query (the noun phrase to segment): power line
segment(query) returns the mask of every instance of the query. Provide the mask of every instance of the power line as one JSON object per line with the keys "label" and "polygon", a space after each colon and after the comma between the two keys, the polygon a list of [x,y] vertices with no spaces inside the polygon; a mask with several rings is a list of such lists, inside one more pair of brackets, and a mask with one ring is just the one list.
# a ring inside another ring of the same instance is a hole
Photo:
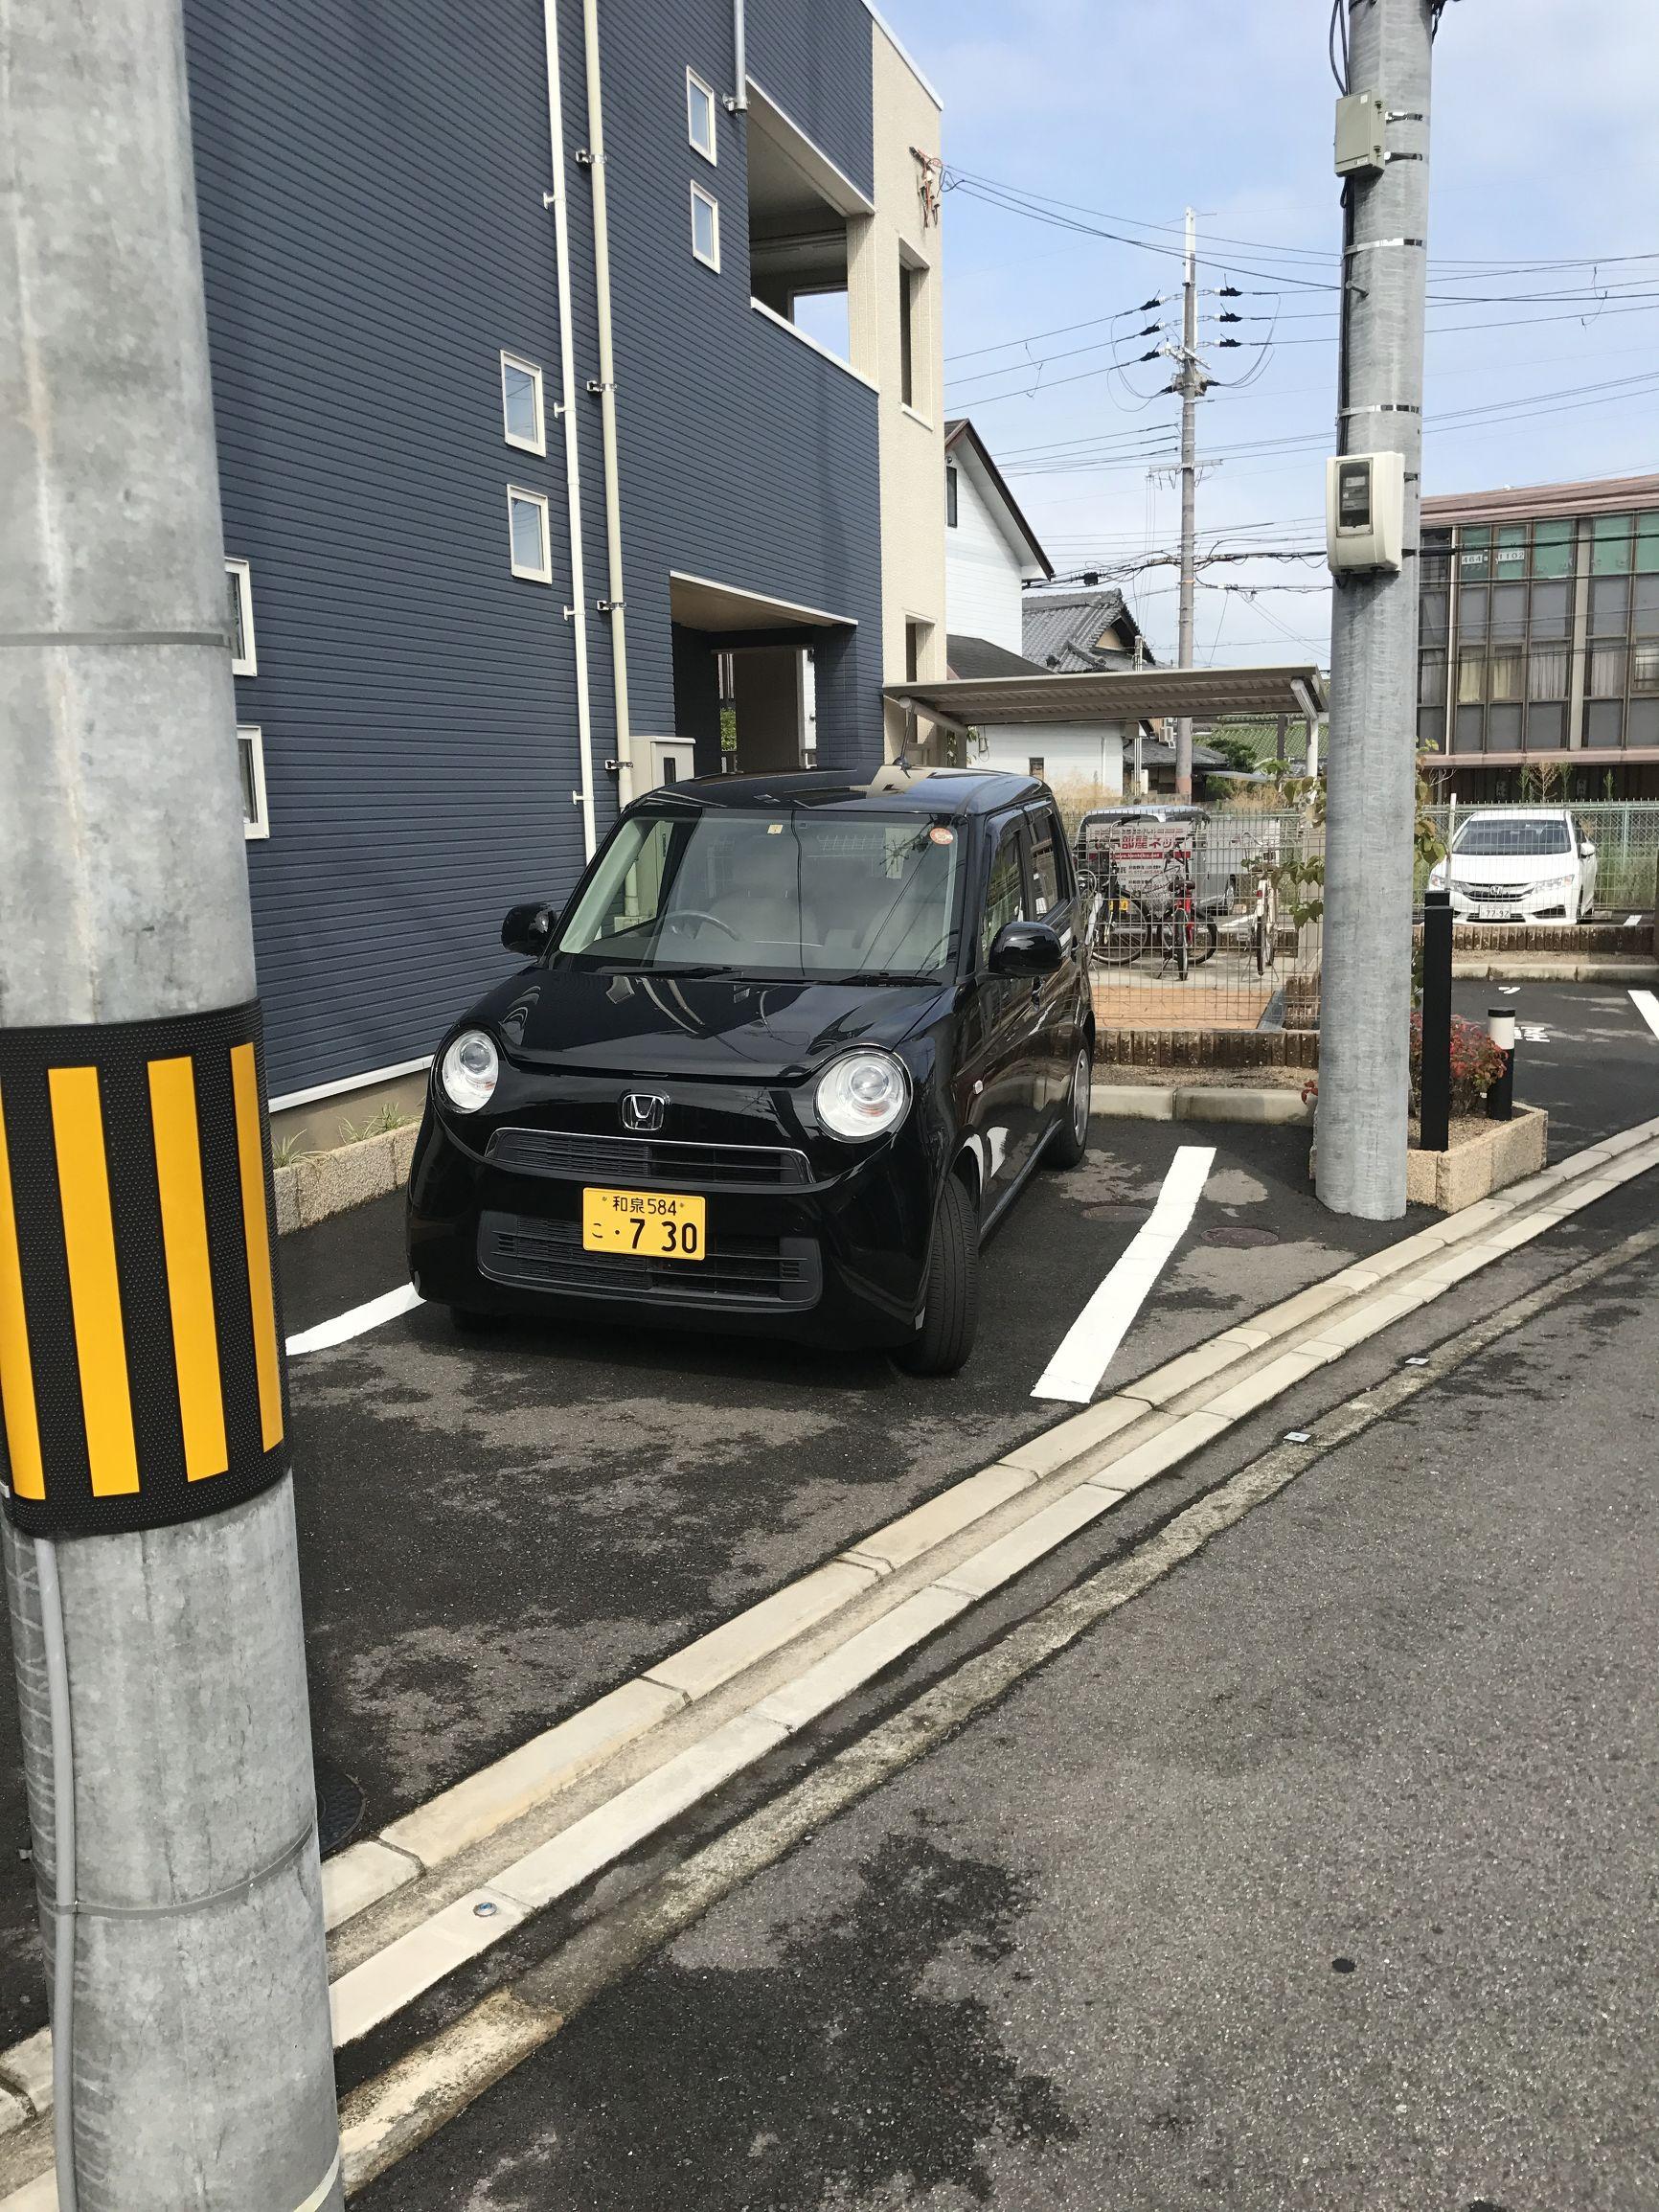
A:
{"label": "power line", "polygon": [[[1175,259],[1183,259],[1183,249],[1138,238],[1069,216],[1054,213],[1025,197],[986,186],[961,172],[952,172],[948,180],[972,197],[1030,219],[1083,235],[1101,237],[1135,249]],[[1339,283],[1254,268],[1245,263],[1228,263],[1241,272],[1310,289],[1334,291],[1340,289]]]}
{"label": "power line", "polygon": [[[1659,372],[1648,372],[1632,377],[1522,396],[1440,415],[1425,424],[1425,433],[1464,427],[1478,422],[1510,422],[1532,420],[1590,405],[1609,405],[1648,395],[1659,381]],[[1322,431],[1242,442],[1232,446],[1213,449],[1209,457],[1212,462],[1324,446],[1327,441]],[[1029,462],[1010,461],[1003,466],[1009,475],[1037,475],[1087,470],[1092,473],[1126,464],[1113,460],[1094,461],[1086,454]]]}
{"label": "power line", "polygon": [[[1456,281],[1505,273],[1522,274],[1567,268],[1625,265],[1640,262],[1659,262],[1659,248],[1632,253],[1586,253],[1565,257],[1507,260],[1499,257],[1436,257],[1429,264],[1431,271],[1466,270],[1466,276]],[[960,188],[984,187],[1046,207],[1096,217],[1135,229],[1181,235],[1182,225],[1118,215],[969,171],[950,169],[949,181]],[[1304,247],[1211,232],[1212,243],[1239,245],[1257,254],[1336,266],[1341,255],[1329,249]],[[1179,256],[1182,249],[1173,245],[1158,249]]]}
{"label": "power line", "polygon": [[1002,341],[995,344],[943,356],[947,366],[951,361],[982,356],[986,353],[1009,350],[1048,336],[1069,334],[1079,330],[1120,321],[1131,314],[1150,312],[1167,304],[1176,295],[1157,295],[1134,307],[1126,308],[1109,315],[1103,315]]}
{"label": "power line", "polygon": [[[1570,310],[1559,314],[1509,318],[1487,318],[1469,322],[1438,325],[1429,329],[1427,336],[1440,337],[1489,330],[1511,330],[1570,321],[1581,323],[1587,331],[1605,320],[1619,316],[1659,312],[1659,293],[1645,304],[1618,304],[1584,313]],[[1098,345],[1089,345],[1011,363],[954,382],[947,388],[957,391],[963,382],[979,383],[1002,376],[1012,376],[1031,368],[1097,352],[1113,341],[1102,341]],[[1092,370],[1062,378],[1050,378],[1031,387],[1032,392],[1102,375],[1153,356],[1148,354],[1104,362]],[[1335,345],[1338,333],[1335,328],[1314,336],[1275,337],[1272,331],[1260,343],[1263,346]],[[1017,388],[1011,392],[983,395],[981,405],[1006,397],[1031,396]],[[1244,388],[1245,379],[1231,387],[1216,379],[1217,388]],[[1259,366],[1247,380],[1253,382],[1261,372]],[[1284,320],[1303,319],[1288,314]]]}

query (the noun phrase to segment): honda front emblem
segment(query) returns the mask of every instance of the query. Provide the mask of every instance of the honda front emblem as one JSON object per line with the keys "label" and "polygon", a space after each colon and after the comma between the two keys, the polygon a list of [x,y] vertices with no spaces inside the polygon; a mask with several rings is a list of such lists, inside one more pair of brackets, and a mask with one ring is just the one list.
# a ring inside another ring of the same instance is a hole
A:
{"label": "honda front emblem", "polygon": [[662,1094],[631,1092],[623,1095],[621,1102],[621,1117],[624,1129],[636,1133],[647,1133],[661,1130],[667,1100]]}

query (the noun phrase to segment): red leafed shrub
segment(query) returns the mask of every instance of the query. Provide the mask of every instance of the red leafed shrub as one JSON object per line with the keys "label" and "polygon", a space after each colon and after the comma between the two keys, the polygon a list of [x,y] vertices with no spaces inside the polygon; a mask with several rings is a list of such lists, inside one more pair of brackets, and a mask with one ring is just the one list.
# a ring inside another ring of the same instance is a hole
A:
{"label": "red leafed shrub", "polygon": [[[1468,1115],[1478,1112],[1489,1089],[1503,1072],[1504,1056],[1480,1025],[1454,1015],[1451,1024],[1450,1050],[1451,1113]],[[1410,1074],[1411,1097],[1410,1110],[1415,1117],[1420,1113],[1422,1044],[1421,1014],[1414,1013],[1411,1018]]]}
{"label": "red leafed shrub", "polygon": [[[1453,1016],[1450,1041],[1451,1112],[1467,1116],[1478,1112],[1489,1089],[1502,1073],[1504,1056],[1478,1024]],[[1422,1041],[1421,1014],[1414,1013],[1410,1020],[1410,1114],[1415,1118],[1420,1115]],[[1303,1103],[1312,1103],[1318,1097],[1318,1077],[1313,1076],[1302,1086]]]}

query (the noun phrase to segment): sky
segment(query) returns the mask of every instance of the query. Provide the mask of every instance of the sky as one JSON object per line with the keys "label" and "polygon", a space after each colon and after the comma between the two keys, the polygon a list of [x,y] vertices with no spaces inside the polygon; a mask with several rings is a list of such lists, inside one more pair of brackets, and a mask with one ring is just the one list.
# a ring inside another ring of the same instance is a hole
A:
{"label": "sky", "polygon": [[[1179,492],[1168,460],[1179,419],[1166,363],[1134,361],[1159,339],[1137,334],[1156,321],[1178,332],[1182,211],[1198,211],[1200,308],[1266,318],[1200,331],[1252,342],[1207,356],[1220,383],[1198,410],[1199,451],[1217,454],[1198,484],[1199,550],[1318,549],[1335,396],[1335,254],[1341,235],[1324,0],[884,0],[881,11],[943,99],[945,412],[971,415],[1060,574],[1111,569],[1178,546]],[[1452,0],[1436,42],[1429,239],[1431,296],[1425,398],[1425,493],[1659,469],[1659,0]],[[1328,586],[1322,558],[1214,567],[1197,594],[1195,659],[1203,666],[1329,656]],[[1174,658],[1175,573],[1152,567],[1125,587],[1158,656]],[[1008,209],[1009,187],[1083,230]],[[1110,320],[1161,293],[1168,305]]]}

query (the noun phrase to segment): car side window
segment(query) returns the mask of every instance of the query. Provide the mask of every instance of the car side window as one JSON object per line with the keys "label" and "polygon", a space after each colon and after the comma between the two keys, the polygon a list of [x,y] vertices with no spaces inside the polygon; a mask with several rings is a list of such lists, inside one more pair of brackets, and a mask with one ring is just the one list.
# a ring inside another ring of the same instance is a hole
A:
{"label": "car side window", "polygon": [[1055,912],[1070,894],[1063,878],[1062,840],[1052,809],[1044,807],[1034,810],[1029,817],[1032,840],[1032,865],[1034,915],[1038,920]]}
{"label": "car side window", "polygon": [[1019,825],[1012,821],[1002,830],[992,856],[981,932],[980,962],[984,967],[995,937],[1008,923],[1027,918],[1024,868]]}

